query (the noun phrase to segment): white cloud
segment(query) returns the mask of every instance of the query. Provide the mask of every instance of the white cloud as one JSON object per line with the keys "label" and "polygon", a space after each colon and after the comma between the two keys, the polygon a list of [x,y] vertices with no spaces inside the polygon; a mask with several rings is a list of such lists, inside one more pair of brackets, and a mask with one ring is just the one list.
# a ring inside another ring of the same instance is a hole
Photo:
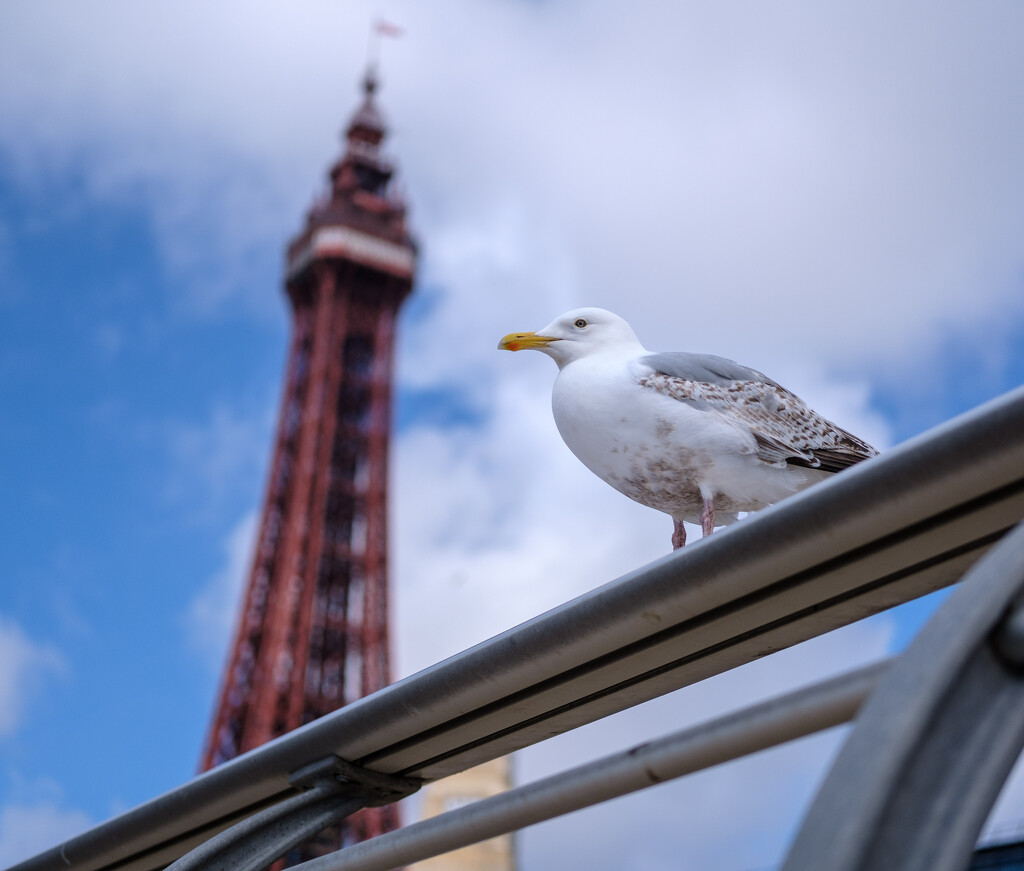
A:
{"label": "white cloud", "polygon": [[[112,0],[86,14],[73,3],[52,0],[41,5],[13,3],[0,10],[0,81],[7,83],[0,96],[0,146],[15,181],[44,190],[55,178],[76,180],[53,198],[56,212],[102,204],[137,208],[149,223],[179,290],[171,302],[193,312],[222,311],[227,302],[279,316],[275,277],[284,240],[320,178],[304,168],[325,162],[333,147],[340,113],[321,113],[319,136],[299,134],[323,93],[307,87],[307,77],[341,83],[333,68],[343,23],[322,28],[322,19],[343,17],[329,4],[312,4],[313,18],[271,4],[206,8],[199,4],[156,3],[144,9],[131,3]],[[279,52],[303,55],[302,63],[282,62]]]}
{"label": "white cloud", "polygon": [[[273,417],[272,404],[268,402],[260,408],[245,407],[234,403],[218,402],[209,411],[206,419],[199,421],[173,421],[155,426],[156,437],[163,442],[170,454],[169,473],[166,484],[166,492],[169,499],[188,503],[199,517],[208,517],[217,509],[226,506],[244,483],[260,479],[264,473],[272,445]],[[146,434],[154,432],[153,427],[145,427]]]}
{"label": "white cloud", "polygon": [[49,645],[32,640],[19,625],[9,618],[0,614],[0,737],[11,735],[22,726],[28,704],[40,692],[45,681],[55,673],[61,673],[65,668],[65,663],[58,651]]}
{"label": "white cloud", "polygon": [[[475,74],[446,74],[438,100],[423,100],[406,86],[392,97],[395,115],[417,131],[403,140],[401,154],[414,188],[438,183],[420,196],[428,257],[451,223],[483,227],[512,201],[538,237],[555,239],[571,279],[555,289],[560,297],[622,309],[653,347],[717,350],[768,369],[801,352],[823,366],[869,368],[937,352],[949,331],[997,329],[1004,305],[1018,314],[1022,172],[1017,158],[1020,129],[1003,127],[1020,97],[1020,83],[1007,84],[1004,65],[1022,63],[1003,33],[946,15],[932,17],[925,29],[911,12],[861,8],[856,20],[837,14],[797,15],[777,5],[744,11],[742,22],[727,8],[701,15],[684,6],[620,14],[613,6],[594,4],[544,14],[503,8],[487,26],[479,9],[452,49]],[[548,258],[519,259],[515,309],[531,308],[540,324],[555,315]],[[452,288],[465,327],[479,327],[482,306],[501,313],[510,303],[496,255],[491,280]],[[976,53],[968,70],[948,63],[932,46],[963,44],[967,39]],[[426,48],[445,23],[423,11],[409,30],[427,29]],[[490,76],[486,57],[515,66],[516,76]],[[501,33],[501,47],[488,42],[491,29]]]}
{"label": "white cloud", "polygon": [[[443,283],[464,326],[488,327],[522,310],[545,322],[567,302],[607,304],[636,321],[652,346],[718,350],[768,369],[801,350],[826,368],[908,364],[941,350],[944,335],[987,330],[998,341],[1008,306],[1019,321],[1023,169],[1017,157],[1024,145],[1014,110],[1024,99],[1024,65],[1014,39],[1023,13],[1011,2],[996,2],[981,18],[964,9],[933,10],[925,22],[915,10],[875,3],[848,10],[796,10],[781,2],[742,11],[642,3],[625,14],[616,4],[481,4],[444,0],[430,7],[399,1],[388,14],[403,22],[407,36],[385,48],[383,101],[426,250],[427,273]],[[335,134],[353,105],[373,4],[352,4],[343,10],[314,0],[286,9],[265,2],[210,10],[196,3],[104,3],[103,14],[82,15],[73,3],[7,4],[0,77],[18,85],[3,90],[0,147],[14,156],[22,178],[42,178],[56,166],[82,164],[86,191],[145,204],[170,265],[190,274],[190,306],[215,308],[240,297],[265,307],[277,292],[250,271],[270,269],[337,147]],[[444,248],[459,238],[484,249],[477,269],[454,276]],[[509,259],[492,227],[514,214],[523,242]]]}
{"label": "white cloud", "polygon": [[88,815],[79,810],[63,807],[57,788],[51,788],[45,791],[52,794],[48,797],[41,797],[26,803],[9,803],[0,807],[0,866],[7,867],[35,855],[80,833],[94,823]]}
{"label": "white cloud", "polygon": [[236,523],[223,543],[223,564],[191,601],[185,619],[188,646],[201,655],[212,671],[223,667],[228,645],[233,641],[235,624],[239,613],[242,592],[250,566],[257,526],[257,513],[252,511]]}
{"label": "white cloud", "polygon": [[408,674],[527,619],[667,551],[671,525],[667,518],[626,500],[581,466],[559,439],[544,395],[513,379],[494,385],[495,412],[481,430],[454,431],[417,426],[399,436],[396,449],[392,482],[395,499],[395,576],[399,673]]}

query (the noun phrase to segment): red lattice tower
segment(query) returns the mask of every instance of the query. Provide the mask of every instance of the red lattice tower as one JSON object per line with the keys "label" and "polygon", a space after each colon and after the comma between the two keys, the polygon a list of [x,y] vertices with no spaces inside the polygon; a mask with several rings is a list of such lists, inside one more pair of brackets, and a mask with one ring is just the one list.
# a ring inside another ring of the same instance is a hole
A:
{"label": "red lattice tower", "polygon": [[[331,196],[310,209],[304,230],[288,247],[286,284],[294,321],[275,447],[255,553],[238,627],[201,765],[205,770],[389,684],[389,661],[386,489],[395,317],[413,282],[417,250],[406,228],[404,202],[391,190],[393,167],[380,153],[386,129],[374,101],[376,80],[371,67],[363,83],[365,99],[347,127],[345,153],[330,171]],[[302,859],[398,826],[396,810],[390,807],[363,811],[304,851]]]}

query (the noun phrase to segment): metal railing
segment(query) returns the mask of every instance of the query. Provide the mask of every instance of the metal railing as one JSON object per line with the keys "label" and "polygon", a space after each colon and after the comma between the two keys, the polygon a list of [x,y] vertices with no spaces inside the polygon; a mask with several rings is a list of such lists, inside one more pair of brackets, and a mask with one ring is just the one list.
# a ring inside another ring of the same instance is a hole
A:
{"label": "metal railing", "polygon": [[1024,389],[1020,389],[779,504],[230,762],[15,867],[20,871],[150,871],[161,867],[258,869],[322,826],[360,807],[385,803],[436,780],[966,579],[900,659],[835,679],[445,814],[307,863],[306,870],[393,868],[855,718],[857,723],[804,824],[785,867],[789,871],[825,867],[838,871],[873,868],[961,869],[994,797],[1024,742],[1024,530],[1005,535],[1024,518]]}

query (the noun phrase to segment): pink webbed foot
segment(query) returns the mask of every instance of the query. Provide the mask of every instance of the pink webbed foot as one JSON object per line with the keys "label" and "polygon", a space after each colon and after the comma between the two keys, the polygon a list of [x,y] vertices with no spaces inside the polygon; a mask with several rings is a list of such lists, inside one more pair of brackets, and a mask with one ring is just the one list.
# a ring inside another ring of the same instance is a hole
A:
{"label": "pink webbed foot", "polygon": [[682,548],[686,542],[686,532],[682,521],[674,520],[674,527],[672,535],[672,541],[673,551]]}

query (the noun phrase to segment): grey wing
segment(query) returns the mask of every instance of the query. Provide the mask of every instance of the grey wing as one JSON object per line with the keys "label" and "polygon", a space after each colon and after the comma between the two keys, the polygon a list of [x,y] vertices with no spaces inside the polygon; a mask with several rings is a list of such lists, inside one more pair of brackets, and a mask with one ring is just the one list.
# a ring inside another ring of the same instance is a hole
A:
{"label": "grey wing", "polygon": [[662,352],[650,354],[640,358],[639,362],[660,373],[680,378],[724,386],[736,382],[758,382],[778,387],[777,383],[759,371],[719,356],[684,352]]}
{"label": "grey wing", "polygon": [[835,472],[878,454],[871,446],[830,422],[807,406],[800,398],[757,371],[720,357],[682,353],[645,355],[639,362],[652,370],[639,378],[642,385],[703,410],[720,415],[751,434],[755,440],[757,456],[765,462],[795,465]]}

